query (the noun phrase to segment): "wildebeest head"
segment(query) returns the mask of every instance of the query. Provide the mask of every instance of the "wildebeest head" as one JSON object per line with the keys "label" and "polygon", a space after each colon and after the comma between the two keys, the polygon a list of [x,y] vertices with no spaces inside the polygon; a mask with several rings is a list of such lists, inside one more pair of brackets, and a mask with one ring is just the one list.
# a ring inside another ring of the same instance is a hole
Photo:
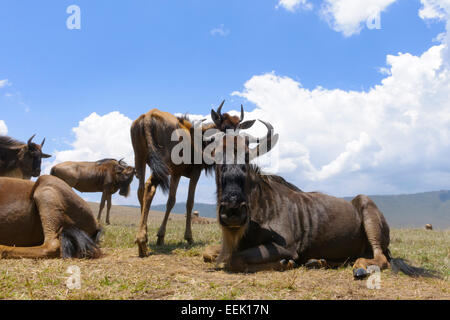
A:
{"label": "wildebeest head", "polygon": [[[278,134],[273,135],[273,128],[270,124],[259,120],[266,125],[268,132],[264,138],[260,139],[247,135],[240,134],[232,137],[226,135],[222,137],[223,152],[218,156],[222,158],[216,165],[216,182],[218,189],[218,216],[220,224],[224,227],[231,229],[238,229],[246,225],[249,220],[249,205],[247,198],[251,183],[249,173],[251,169],[250,161],[268,152],[274,147],[278,140]],[[227,144],[229,145],[230,141],[234,141],[232,145],[232,153],[227,152]],[[248,143],[257,143],[256,147],[250,148]],[[231,155],[233,159],[226,159]],[[243,151],[244,155],[237,154]]]}
{"label": "wildebeest head", "polygon": [[116,176],[116,180],[119,186],[119,194],[126,197],[129,195],[130,189],[130,185],[135,175],[135,168],[131,166],[128,166],[123,160],[119,160],[118,165],[116,165],[115,172]]}
{"label": "wildebeest head", "polygon": [[52,156],[42,152],[42,149],[45,142],[45,137],[40,145],[33,143],[32,140],[35,136],[34,134],[28,141],[27,144],[23,145],[19,148],[18,154],[19,164],[20,168],[24,175],[25,176],[36,177],[40,176],[41,170],[41,166],[42,158],[48,158]]}
{"label": "wildebeest head", "polygon": [[211,117],[217,129],[223,132],[230,129],[234,130],[243,129],[247,129],[251,127],[255,122],[255,120],[251,120],[242,122],[244,119],[244,110],[241,104],[241,113],[240,117],[236,116],[232,116],[227,113],[223,114],[222,115],[221,110],[225,102],[225,100],[221,103],[216,112],[213,108],[211,111]]}

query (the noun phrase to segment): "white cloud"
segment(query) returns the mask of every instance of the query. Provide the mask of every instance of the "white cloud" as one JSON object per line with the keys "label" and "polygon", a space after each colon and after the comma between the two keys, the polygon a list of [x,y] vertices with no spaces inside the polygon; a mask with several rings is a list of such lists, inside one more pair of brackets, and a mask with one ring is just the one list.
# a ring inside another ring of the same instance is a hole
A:
{"label": "white cloud", "polygon": [[298,9],[300,8],[306,10],[310,10],[314,7],[313,6],[308,0],[279,0],[278,4],[277,4],[276,8],[282,7],[287,10],[293,12]]}
{"label": "white cloud", "polygon": [[217,36],[216,35],[224,37],[228,36],[230,34],[230,30],[226,29],[225,28],[223,24],[220,27],[210,30],[210,34],[213,36]]}
{"label": "white cloud", "polygon": [[5,135],[9,132],[8,131],[6,124],[3,120],[0,120],[0,135]]}
{"label": "white cloud", "polygon": [[407,53],[387,56],[386,79],[366,92],[335,90],[329,90],[319,87],[313,90],[304,89],[296,80],[271,73],[255,76],[245,83],[245,90],[233,94],[243,97],[258,107],[252,112],[247,114],[248,118],[269,119],[280,135],[279,150],[280,158],[279,173],[283,175],[307,190],[317,189],[339,195],[386,193],[409,192],[447,188],[450,175],[450,130],[450,68],[444,68],[442,56],[445,46],[440,45],[432,47],[419,57]]}
{"label": "white cloud", "polygon": [[75,140],[71,145],[72,149],[53,152],[54,157],[53,161],[46,166],[46,172],[49,172],[51,166],[66,161],[96,161],[105,158],[123,158],[130,163],[134,162],[134,156],[129,132],[132,120],[120,113],[116,111],[101,116],[94,112],[79,123],[78,127],[71,129],[75,135]]}
{"label": "white cloud", "polygon": [[[74,142],[70,144],[70,148],[66,150],[57,150],[52,153],[53,157],[43,162],[43,173],[48,174],[52,166],[65,161],[96,161],[105,158],[113,158],[117,159],[124,158],[127,163],[134,166],[134,157],[130,135],[130,128],[132,120],[119,112],[115,111],[101,116],[94,112],[83,120],[79,122],[78,126],[72,129],[75,136]],[[126,199],[114,194],[113,202],[117,204],[137,204],[136,192],[132,191],[129,198]],[[84,193],[80,196],[89,201],[99,201],[101,194],[99,193],[94,194]],[[136,185],[132,185],[132,189],[136,189]]]}
{"label": "white cloud", "polygon": [[3,79],[5,80],[0,80],[0,88],[4,87],[8,85],[12,85],[11,84],[8,80],[9,79]]}
{"label": "white cloud", "polygon": [[359,33],[365,25],[367,20],[376,14],[385,11],[388,6],[397,1],[398,0],[363,0],[365,1],[357,0],[325,0],[321,9],[321,15],[330,25],[335,31],[343,33],[343,35],[347,37]]}
{"label": "white cloud", "polygon": [[419,16],[423,19],[432,19],[443,20],[447,19],[449,10],[450,8],[450,0],[421,0],[422,6],[422,7],[419,12]]}

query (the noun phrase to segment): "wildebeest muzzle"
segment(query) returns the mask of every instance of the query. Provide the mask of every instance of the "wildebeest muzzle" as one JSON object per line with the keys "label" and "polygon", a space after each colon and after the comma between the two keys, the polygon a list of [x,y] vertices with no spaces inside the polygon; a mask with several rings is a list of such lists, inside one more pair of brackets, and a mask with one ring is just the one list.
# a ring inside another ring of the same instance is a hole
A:
{"label": "wildebeest muzzle", "polygon": [[219,220],[221,225],[225,227],[232,228],[239,228],[246,224],[247,221],[248,209],[246,202],[242,202],[236,205],[227,203],[226,202],[222,202],[219,207]]}

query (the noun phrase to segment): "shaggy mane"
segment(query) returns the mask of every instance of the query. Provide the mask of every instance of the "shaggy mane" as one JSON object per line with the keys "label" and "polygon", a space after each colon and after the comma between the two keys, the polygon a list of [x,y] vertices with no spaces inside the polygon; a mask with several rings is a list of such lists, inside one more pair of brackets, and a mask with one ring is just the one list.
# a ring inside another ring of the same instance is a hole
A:
{"label": "shaggy mane", "polygon": [[251,173],[257,176],[260,180],[264,182],[270,187],[272,187],[270,182],[275,182],[279,184],[283,185],[292,190],[298,192],[304,192],[296,186],[286,180],[280,176],[271,174],[263,174],[261,170],[257,165],[251,164],[250,167],[250,173]]}

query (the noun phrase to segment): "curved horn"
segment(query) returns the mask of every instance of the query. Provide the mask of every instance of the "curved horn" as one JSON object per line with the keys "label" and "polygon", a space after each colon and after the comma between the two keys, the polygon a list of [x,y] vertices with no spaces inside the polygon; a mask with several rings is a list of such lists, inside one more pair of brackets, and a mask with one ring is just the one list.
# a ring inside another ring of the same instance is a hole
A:
{"label": "curved horn", "polygon": [[241,106],[241,112],[240,121],[241,123],[244,119],[244,109],[242,103]]}
{"label": "curved horn", "polygon": [[127,166],[127,163],[125,162],[124,161],[125,158],[122,158],[118,161],[119,165],[123,166]]}
{"label": "curved horn", "polygon": [[222,116],[221,110],[225,102],[225,100],[223,100],[219,107],[218,106],[217,113],[218,113],[221,118]]}
{"label": "curved horn", "polygon": [[40,143],[41,150],[44,145],[45,141],[45,136],[41,144]]}
{"label": "curved horn", "polygon": [[[254,159],[259,156],[261,156],[267,153],[275,146],[278,141],[279,135],[277,134],[273,135],[273,126],[269,123],[262,120],[258,120],[261,122],[265,125],[268,130],[267,136],[262,139],[258,139],[260,140],[259,144],[255,147],[250,149],[249,152],[249,159],[250,161]],[[261,150],[261,147],[265,147],[265,148]]]}
{"label": "curved horn", "polygon": [[29,147],[30,146],[31,146],[32,141],[36,134],[34,134],[28,141],[27,143]]}

